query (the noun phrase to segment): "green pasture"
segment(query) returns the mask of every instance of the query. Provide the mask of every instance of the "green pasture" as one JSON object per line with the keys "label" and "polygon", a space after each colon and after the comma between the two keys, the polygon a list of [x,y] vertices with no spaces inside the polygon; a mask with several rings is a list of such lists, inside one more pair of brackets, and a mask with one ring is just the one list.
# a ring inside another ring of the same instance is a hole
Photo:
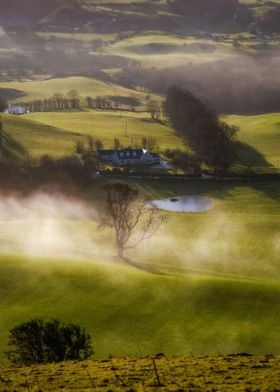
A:
{"label": "green pasture", "polygon": [[280,237],[280,191],[278,182],[253,182],[249,183],[204,181],[166,182],[143,182],[131,180],[132,184],[138,187],[147,194],[149,198],[156,199],[167,198],[186,195],[199,195],[208,197],[213,200],[213,208],[207,212],[195,214],[166,213],[167,221],[161,228],[157,235],[130,256],[137,255],[136,257],[149,268],[152,268],[160,272],[194,273],[219,274],[260,278],[265,277],[280,277],[279,263]]}
{"label": "green pasture", "polygon": [[151,353],[163,352],[170,355],[234,353],[245,351],[255,353],[279,353],[278,334],[280,287],[274,283],[245,280],[201,277],[178,277],[153,275],[120,265],[115,262],[100,259],[98,264],[80,261],[75,263],[66,260],[26,259],[6,256],[1,258],[1,342],[1,359],[4,359],[3,352],[6,348],[8,330],[19,323],[35,318],[50,319],[54,317],[66,322],[73,322],[85,326],[92,336],[97,357],[129,355],[141,356]]}
{"label": "green pasture", "polygon": [[[163,152],[167,148],[187,148],[165,121],[152,121],[148,113],[117,111],[107,111],[85,110],[80,112],[70,112],[34,113],[22,116],[3,115],[3,127],[5,132],[18,143],[28,150],[30,155],[36,157],[46,154],[57,156],[70,154],[74,151],[77,141],[86,141],[87,135],[91,135],[94,139],[100,139],[104,144],[105,148],[111,148],[115,137],[119,139],[124,147],[132,145],[140,145],[143,137],[152,137],[156,139],[159,146],[159,151]],[[257,170],[266,171],[272,168],[275,170],[280,169],[280,162],[279,158],[280,142],[279,113],[265,115],[247,116],[234,115],[222,117],[229,123],[238,126],[240,130],[237,135],[237,160],[234,167],[238,170]]]}
{"label": "green pasture", "polygon": [[[76,219],[58,217],[59,232],[53,231],[58,252],[50,256],[52,243],[47,236],[46,222],[35,216],[26,221],[18,218],[0,222],[0,231],[2,252],[0,284],[1,310],[0,330],[2,343],[1,356],[6,349],[7,331],[18,323],[37,317],[47,319],[56,317],[66,322],[75,322],[83,325],[92,333],[97,356],[144,355],[157,352],[180,355],[195,353],[211,354],[244,352],[261,353],[278,353],[280,348],[278,335],[280,292],[279,280],[280,220],[280,202],[279,184],[275,182],[217,182],[200,181],[170,182],[131,180],[132,184],[139,187],[152,199],[181,195],[195,194],[210,197],[214,203],[213,209],[205,213],[191,214],[167,213],[168,219],[154,237],[135,251],[128,253],[130,264],[126,264],[116,259],[112,232],[97,230],[97,223],[86,218]],[[103,181],[94,183],[88,197],[99,212],[102,201]],[[71,240],[66,252],[57,242],[60,235],[64,242],[66,236]],[[31,255],[34,247],[37,257]]]}
{"label": "green pasture", "polygon": [[168,34],[161,32],[146,32],[143,34],[139,34],[129,38],[118,41],[108,45],[105,49],[106,52],[121,56],[128,58],[132,61],[140,62],[145,67],[151,67],[162,68],[171,67],[191,62],[198,63],[208,61],[213,61],[221,59],[234,54],[231,43],[223,42],[213,42],[206,40],[183,36],[175,34]]}
{"label": "green pasture", "polygon": [[91,111],[60,113],[35,113],[23,116],[18,116],[3,115],[3,126],[5,131],[23,145],[29,152],[31,156],[40,156],[44,154],[49,154],[55,156],[59,156],[73,153],[75,149],[75,145],[78,140],[87,142],[87,135],[91,135],[95,139],[101,139],[106,148],[112,148],[115,137],[120,139],[121,143],[124,147],[128,147],[131,143],[140,145],[143,137],[155,137],[161,151],[167,148],[185,148],[182,142],[166,124],[156,121],[151,121],[148,113],[139,113],[112,111]]}
{"label": "green pasture", "polygon": [[[239,148],[238,154],[241,162],[246,163],[250,166],[255,167],[271,165],[280,170],[280,113],[273,113],[271,114],[246,116],[234,115],[225,117],[225,120],[231,124],[238,126],[240,130],[238,134],[238,141],[244,145]],[[246,146],[250,146],[252,148],[246,148]]]}
{"label": "green pasture", "polygon": [[[65,95],[71,90],[76,90],[85,105],[85,98],[89,96],[96,98],[97,96],[120,97],[134,98],[140,101],[140,105],[145,107],[147,94],[142,92],[125,88],[108,82],[104,82],[93,78],[79,77],[67,77],[65,78],[55,78],[37,81],[17,82],[0,82],[0,89],[13,89],[24,93],[25,95],[14,100],[14,102],[26,102],[34,100],[52,98],[57,93]],[[161,98],[156,97],[157,100]]]}
{"label": "green pasture", "polygon": [[[143,67],[153,67],[160,68],[173,67],[191,62],[197,63],[220,60],[237,54],[233,46],[233,39],[229,38],[225,40],[217,42],[192,36],[168,33],[161,31],[147,31],[136,34],[131,34],[133,36],[116,39],[116,34],[72,33],[36,33],[41,37],[48,39],[52,37],[60,38],[66,40],[73,40],[80,41],[82,45],[87,45],[92,41],[96,39],[101,39],[104,44],[101,52],[105,54],[120,56],[128,59],[133,62],[137,62],[141,63]],[[250,41],[243,44],[243,53],[247,48]],[[106,68],[105,72],[109,72]]]}
{"label": "green pasture", "polygon": [[[46,125],[30,120],[27,116],[21,117],[7,115],[3,115],[3,127],[7,138],[4,142],[4,147],[11,152],[11,154],[19,158],[25,157],[27,150],[30,157],[38,157],[47,154],[57,157],[72,154],[75,150],[76,143],[85,139],[83,135],[77,131],[73,132],[47,124]],[[15,148],[16,146],[20,146],[20,148]],[[25,154],[21,152],[25,150]]]}

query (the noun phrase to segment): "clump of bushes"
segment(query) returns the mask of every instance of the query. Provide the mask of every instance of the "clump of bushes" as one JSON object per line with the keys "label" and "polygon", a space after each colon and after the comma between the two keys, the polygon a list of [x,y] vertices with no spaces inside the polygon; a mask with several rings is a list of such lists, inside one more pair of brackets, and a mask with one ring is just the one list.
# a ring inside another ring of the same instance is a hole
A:
{"label": "clump of bushes", "polygon": [[47,322],[40,320],[32,320],[15,327],[9,333],[9,344],[13,348],[6,353],[9,360],[13,363],[23,365],[38,364],[55,362],[59,362],[67,360],[85,360],[93,354],[90,335],[86,333],[85,329],[75,324],[68,324],[62,325],[57,319]]}

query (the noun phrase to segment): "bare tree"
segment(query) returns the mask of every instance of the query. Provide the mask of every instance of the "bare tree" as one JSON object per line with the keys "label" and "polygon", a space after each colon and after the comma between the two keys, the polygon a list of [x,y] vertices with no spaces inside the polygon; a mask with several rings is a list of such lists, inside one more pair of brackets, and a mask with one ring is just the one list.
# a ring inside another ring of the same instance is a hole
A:
{"label": "bare tree", "polygon": [[165,219],[158,209],[147,206],[148,200],[141,195],[139,191],[127,184],[121,183],[115,183],[113,184],[108,184],[105,188],[106,193],[107,213],[101,224],[101,227],[110,227],[114,231],[117,251],[117,253],[120,258],[124,258],[124,251],[130,249],[136,248],[143,241],[152,237],[156,232]]}
{"label": "bare tree", "polygon": [[117,150],[120,149],[121,145],[120,141],[119,139],[115,137],[113,143],[113,149]]}
{"label": "bare tree", "polygon": [[89,136],[88,134],[87,139],[88,150],[91,152],[94,150],[94,140],[92,136],[90,134]]}
{"label": "bare tree", "polygon": [[150,114],[152,119],[154,119],[160,115],[160,111],[161,111],[159,102],[158,102],[155,100],[149,100],[147,103],[147,112],[151,113]]}

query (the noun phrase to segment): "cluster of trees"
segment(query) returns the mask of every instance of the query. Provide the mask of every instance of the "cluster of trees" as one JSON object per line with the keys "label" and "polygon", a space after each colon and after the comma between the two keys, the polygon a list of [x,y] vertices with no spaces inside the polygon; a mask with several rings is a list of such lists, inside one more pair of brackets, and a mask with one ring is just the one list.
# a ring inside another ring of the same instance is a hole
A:
{"label": "cluster of trees", "polygon": [[[154,152],[154,151],[159,149],[159,145],[158,144],[156,138],[152,137],[147,137],[149,138],[143,137],[140,143],[132,143],[134,144],[130,146],[131,148],[142,149],[148,150],[150,152]],[[113,141],[113,149],[117,150],[122,149],[128,147],[122,145],[120,139],[119,139],[115,137]]]}
{"label": "cluster of trees", "polygon": [[201,161],[197,156],[193,154],[189,154],[189,153],[178,148],[176,149],[166,149],[164,154],[168,158],[170,162],[174,167],[175,169],[178,168],[183,169],[186,174],[193,175],[199,175],[201,172],[201,166],[202,162]]}
{"label": "cluster of trees", "polygon": [[86,99],[88,108],[94,108],[103,110],[108,109],[115,109],[119,108],[120,104],[118,101],[119,100],[114,100],[114,101],[108,98],[109,97],[97,96],[96,98],[90,97],[92,96],[87,96]]}
{"label": "cluster of trees", "polygon": [[48,363],[55,362],[59,362],[67,360],[84,360],[90,357],[93,353],[90,335],[84,329],[77,325],[73,324],[68,324],[62,325],[58,320],[54,320],[47,322],[40,320],[32,320],[15,327],[9,333],[9,345],[13,348],[6,353],[10,361],[15,364],[24,365]]}
{"label": "cluster of trees", "polygon": [[236,127],[228,125],[220,120],[216,113],[200,101],[192,94],[188,91],[174,86],[169,89],[166,96],[165,108],[165,112],[172,126],[180,137],[184,139],[200,159],[215,168],[223,170],[227,170],[230,165],[233,154],[233,141],[237,131]]}
{"label": "cluster of trees", "polygon": [[[84,155],[91,152],[104,149],[104,143],[99,139],[94,139],[90,134],[87,138],[86,142],[82,141],[83,140],[78,140],[76,144],[75,151],[76,153]],[[159,149],[159,146],[155,137],[143,137],[140,143],[134,143],[130,148],[142,149],[140,148],[153,152]],[[126,148],[128,146],[123,146],[119,138],[115,137],[113,140],[112,147],[115,150]]]}
{"label": "cluster of trees", "polygon": [[155,100],[151,99],[147,102],[146,109],[149,114],[150,112],[151,117],[153,120],[160,117],[161,113],[161,106],[159,102]]}
{"label": "cluster of trees", "polygon": [[95,150],[100,150],[104,148],[103,142],[99,139],[95,139],[91,136],[89,135],[88,134],[86,143],[83,141],[77,141],[75,151],[76,153],[81,154],[89,153]]}
{"label": "cluster of trees", "polygon": [[[65,95],[56,92],[52,97],[45,99],[39,99],[18,103],[15,105],[25,108],[26,111],[33,112],[48,112],[68,110],[79,110],[82,106],[81,100],[77,90],[71,90]],[[87,107],[91,109],[110,110],[115,109],[119,109],[122,104],[129,107],[130,111],[135,111],[135,107],[140,105],[140,103],[132,98],[120,97],[112,97],[98,96],[95,98],[87,95],[86,100]],[[160,106],[158,102],[152,100],[147,103],[147,110],[151,115],[152,119],[158,118],[161,112]],[[128,102],[121,102],[126,101]]]}
{"label": "cluster of trees", "polygon": [[65,110],[80,110],[80,101],[79,94],[77,90],[73,89],[68,92],[65,96],[60,93],[55,93],[52,98],[44,99],[38,99],[27,102],[16,104],[23,107],[27,110],[25,111],[34,112],[49,112]]}

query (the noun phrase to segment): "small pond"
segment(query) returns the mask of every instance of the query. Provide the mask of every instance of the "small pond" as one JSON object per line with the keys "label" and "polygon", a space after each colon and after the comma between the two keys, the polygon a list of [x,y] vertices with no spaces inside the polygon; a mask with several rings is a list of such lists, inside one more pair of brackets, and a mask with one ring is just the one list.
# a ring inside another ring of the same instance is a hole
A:
{"label": "small pond", "polygon": [[166,199],[158,200],[154,200],[150,202],[150,206],[155,207],[159,209],[175,212],[190,212],[195,213],[207,211],[213,207],[213,201],[206,197],[193,195],[191,196],[183,196],[173,197]]}

